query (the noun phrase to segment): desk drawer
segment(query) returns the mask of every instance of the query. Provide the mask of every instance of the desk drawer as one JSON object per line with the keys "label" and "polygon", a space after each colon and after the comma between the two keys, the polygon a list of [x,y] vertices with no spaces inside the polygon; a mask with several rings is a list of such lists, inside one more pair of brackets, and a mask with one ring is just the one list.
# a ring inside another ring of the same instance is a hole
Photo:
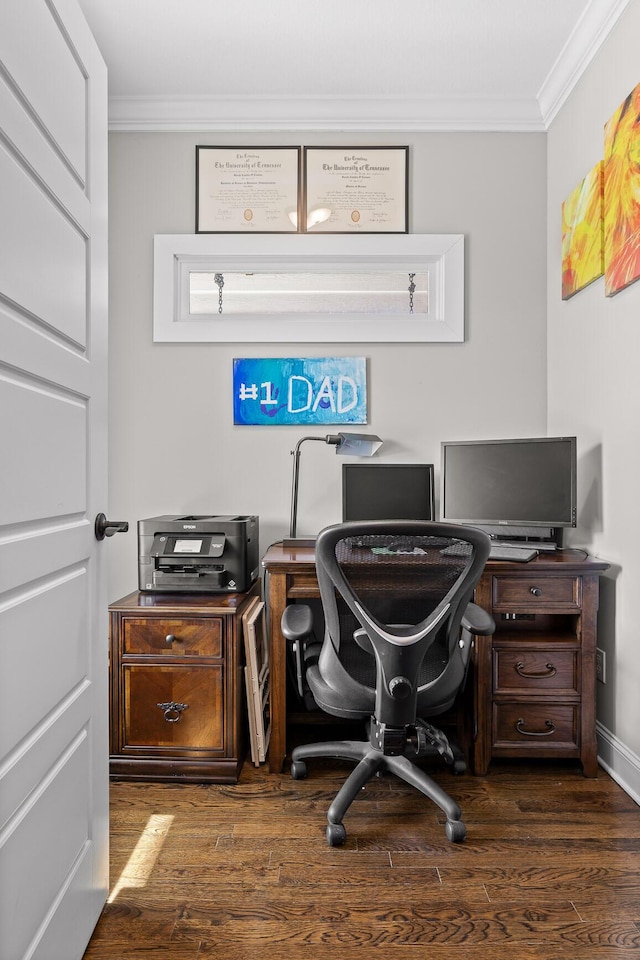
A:
{"label": "desk drawer", "polygon": [[320,596],[319,588],[316,577],[314,572],[295,572],[287,578],[287,589],[286,594],[288,599],[301,599],[305,600],[315,598]]}
{"label": "desk drawer", "polygon": [[578,726],[579,704],[552,702],[544,703],[507,702],[494,704],[494,732],[493,739],[495,748],[507,748],[517,745],[520,750],[531,751],[545,751],[557,748],[576,748],[578,743]]}
{"label": "desk drawer", "polygon": [[528,692],[532,693],[558,695],[579,694],[578,677],[579,650],[575,649],[562,649],[560,645],[539,647],[507,646],[501,647],[494,644],[493,655],[493,675],[494,693],[499,694]]}
{"label": "desk drawer", "polygon": [[223,666],[131,664],[123,668],[124,721],[122,749],[142,749],[146,753],[156,750],[172,753],[186,750],[191,751],[224,752]]}
{"label": "desk drawer", "polygon": [[171,657],[191,656],[195,657],[220,658],[222,654],[222,641],[223,633],[221,618],[167,619],[137,618],[126,618],[123,623],[123,654],[161,655]]}
{"label": "desk drawer", "polygon": [[536,609],[552,611],[578,611],[581,607],[581,577],[549,577],[532,575],[531,577],[497,576],[492,577],[492,605],[494,611],[505,611],[514,610],[534,612]]}

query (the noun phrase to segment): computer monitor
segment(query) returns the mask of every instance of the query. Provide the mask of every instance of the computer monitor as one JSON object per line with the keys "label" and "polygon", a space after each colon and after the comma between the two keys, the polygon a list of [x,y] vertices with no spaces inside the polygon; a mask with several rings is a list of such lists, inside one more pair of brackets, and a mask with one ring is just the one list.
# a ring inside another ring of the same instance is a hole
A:
{"label": "computer monitor", "polygon": [[576,526],[577,518],[576,497],[576,437],[555,437],[506,440],[446,442],[442,444],[440,513],[443,521],[467,524],[488,528],[491,535],[514,537],[554,537],[556,529]]}
{"label": "computer monitor", "polygon": [[342,521],[400,519],[429,520],[434,519],[434,464],[368,463],[343,463],[342,468]]}

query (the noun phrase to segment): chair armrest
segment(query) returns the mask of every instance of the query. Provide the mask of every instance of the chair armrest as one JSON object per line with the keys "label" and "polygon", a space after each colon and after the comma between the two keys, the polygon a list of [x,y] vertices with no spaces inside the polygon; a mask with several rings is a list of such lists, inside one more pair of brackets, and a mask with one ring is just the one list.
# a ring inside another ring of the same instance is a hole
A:
{"label": "chair armrest", "polygon": [[462,627],[475,635],[492,635],[495,631],[495,623],[493,617],[482,608],[474,603],[469,603],[462,618]]}
{"label": "chair armrest", "polygon": [[313,634],[313,614],[311,609],[308,605],[300,604],[291,604],[285,607],[281,620],[281,631],[284,637],[291,642]]}
{"label": "chair armrest", "polygon": [[281,630],[282,634],[289,644],[292,652],[295,666],[295,684],[299,695],[309,710],[316,704],[306,686],[305,677],[307,666],[318,659],[321,645],[311,641],[315,640],[312,608],[305,604],[291,604],[285,607],[281,620]]}

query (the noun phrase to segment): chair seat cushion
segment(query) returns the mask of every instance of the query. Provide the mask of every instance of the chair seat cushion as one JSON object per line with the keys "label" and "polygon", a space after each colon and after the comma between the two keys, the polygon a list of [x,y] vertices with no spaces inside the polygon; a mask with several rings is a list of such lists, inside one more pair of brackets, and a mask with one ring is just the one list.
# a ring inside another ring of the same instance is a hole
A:
{"label": "chair seat cushion", "polygon": [[348,703],[345,699],[344,689],[337,690],[328,684],[322,677],[317,665],[311,665],[307,671],[307,681],[317,705],[323,710],[335,716],[347,718],[354,718],[367,717],[373,714],[375,703],[375,690],[368,686],[358,685],[357,690],[351,692]]}

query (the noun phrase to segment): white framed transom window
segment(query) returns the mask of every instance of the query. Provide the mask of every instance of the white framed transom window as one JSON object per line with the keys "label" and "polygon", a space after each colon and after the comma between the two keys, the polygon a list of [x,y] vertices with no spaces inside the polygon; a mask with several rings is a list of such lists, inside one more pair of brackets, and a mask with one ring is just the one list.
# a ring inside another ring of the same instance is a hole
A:
{"label": "white framed transom window", "polygon": [[462,341],[464,337],[464,238],[460,235],[371,235],[355,237],[294,235],[285,237],[232,235],[156,235],[154,242],[154,341],[211,342],[357,342]]}

